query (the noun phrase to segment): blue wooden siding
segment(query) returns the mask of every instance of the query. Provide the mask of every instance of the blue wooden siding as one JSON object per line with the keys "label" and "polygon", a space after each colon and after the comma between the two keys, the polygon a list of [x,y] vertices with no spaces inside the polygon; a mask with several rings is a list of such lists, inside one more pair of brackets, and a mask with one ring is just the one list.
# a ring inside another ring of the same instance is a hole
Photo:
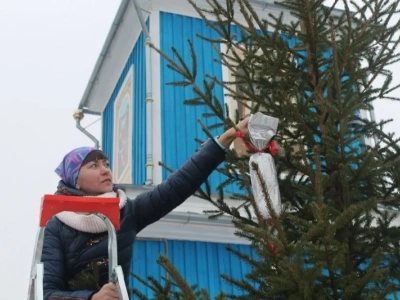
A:
{"label": "blue wooden siding", "polygon": [[[183,105],[184,100],[193,98],[194,94],[190,87],[185,88],[175,87],[167,84],[174,81],[182,80],[181,76],[169,69],[166,60],[161,59],[161,108],[162,114],[161,118],[162,130],[161,136],[162,142],[162,161],[171,168],[176,169],[190,157],[199,147],[194,139],[198,138],[202,140],[206,140],[206,136],[197,120],[200,118],[207,126],[218,122],[217,118],[202,119],[202,114],[211,110],[204,106],[191,106]],[[217,37],[214,31],[207,27],[204,21],[199,19],[175,14],[160,12],[160,49],[173,58],[171,47],[176,48],[178,52],[189,66],[191,61],[191,57],[187,41],[190,40],[193,42],[197,57],[197,83],[201,86],[206,74],[210,74],[222,80],[222,72],[221,65],[212,61],[219,57],[210,44],[199,39],[196,34],[211,37]],[[213,191],[225,179],[221,174],[214,172],[210,177],[210,181]],[[214,91],[222,106],[224,102],[223,89],[217,86]],[[231,186],[226,189],[227,192],[237,191],[237,188]],[[223,133],[221,128],[212,132],[215,135]],[[163,180],[170,174],[167,171],[163,170]]]}
{"label": "blue wooden siding", "polygon": [[125,78],[133,63],[133,75],[134,79],[133,90],[133,118],[132,147],[132,160],[133,164],[132,171],[133,184],[140,185],[144,183],[146,176],[146,108],[145,102],[146,94],[146,79],[145,58],[145,40],[143,32],[139,37],[122,71],[119,79],[107,105],[103,112],[102,125],[102,149],[110,158],[110,163],[112,164],[113,150],[114,110],[114,103]]}
{"label": "blue wooden siding", "polygon": [[[147,279],[147,276],[153,276],[160,282],[162,276],[165,276],[165,272],[156,262],[160,253],[168,256],[171,262],[190,285],[197,284],[199,288],[204,288],[209,292],[212,299],[222,291],[229,294],[242,295],[242,291],[232,286],[221,279],[220,275],[225,274],[236,279],[243,279],[251,270],[250,266],[225,249],[228,244],[224,244],[205,242],[181,241],[173,240],[164,241],[136,240],[135,243],[131,271],[143,279]],[[152,297],[153,295],[151,290],[147,288],[131,275],[129,284],[130,288],[135,287],[148,297]],[[255,252],[247,245],[228,245],[233,248],[252,257],[256,258]]]}
{"label": "blue wooden siding", "polygon": [[[228,294],[239,295],[243,295],[242,291],[228,284],[221,279],[220,275],[225,274],[236,279],[242,279],[251,271],[251,267],[231,253],[226,250],[227,244],[223,244],[206,242],[180,241],[174,240],[143,240],[139,239],[135,241],[134,252],[131,269],[132,273],[147,281],[148,276],[154,277],[159,283],[164,284],[162,277],[166,277],[166,272],[155,262],[160,254],[167,255],[172,263],[186,280],[191,285],[197,284],[199,288],[205,288],[209,293],[212,300],[221,291]],[[146,287],[134,277],[130,275],[129,284],[129,288],[136,288],[146,296],[152,298],[153,294],[151,290]],[[231,247],[256,259],[257,257],[254,251],[247,245],[228,245]],[[385,299],[399,299],[400,291],[387,296]]]}

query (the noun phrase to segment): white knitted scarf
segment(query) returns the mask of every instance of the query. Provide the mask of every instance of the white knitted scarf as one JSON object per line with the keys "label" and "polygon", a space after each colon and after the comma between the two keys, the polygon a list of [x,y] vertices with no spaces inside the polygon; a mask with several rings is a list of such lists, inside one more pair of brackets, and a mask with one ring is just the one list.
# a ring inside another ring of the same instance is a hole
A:
{"label": "white knitted scarf", "polygon": [[[80,213],[70,212],[62,212],[57,214],[56,216],[60,221],[69,226],[79,231],[91,233],[99,233],[107,231],[106,225],[100,218],[93,214]],[[127,201],[126,194],[122,190],[118,190],[117,193],[113,192],[106,193],[96,197],[109,198],[114,198],[118,196],[120,200],[119,206],[121,210],[125,205]]]}

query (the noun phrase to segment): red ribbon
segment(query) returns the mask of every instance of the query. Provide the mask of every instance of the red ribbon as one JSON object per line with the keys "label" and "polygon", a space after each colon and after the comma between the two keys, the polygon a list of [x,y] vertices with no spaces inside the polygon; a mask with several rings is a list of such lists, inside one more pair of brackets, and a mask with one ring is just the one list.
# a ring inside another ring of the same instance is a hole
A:
{"label": "red ribbon", "polygon": [[243,139],[244,145],[245,143],[246,148],[254,152],[259,153],[265,152],[268,148],[271,155],[274,155],[278,153],[278,149],[274,140],[270,141],[264,148],[260,150],[249,143],[245,141],[245,135],[240,131],[236,131],[235,136]]}

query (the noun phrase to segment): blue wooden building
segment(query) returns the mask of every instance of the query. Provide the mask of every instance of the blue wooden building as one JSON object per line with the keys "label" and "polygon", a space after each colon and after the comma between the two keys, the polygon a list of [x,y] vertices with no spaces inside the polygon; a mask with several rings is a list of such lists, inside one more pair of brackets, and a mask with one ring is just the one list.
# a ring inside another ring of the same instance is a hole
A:
{"label": "blue wooden building", "polygon": [[[189,61],[190,55],[187,40],[193,40],[198,60],[198,74],[201,79],[206,72],[222,79],[228,79],[228,72],[218,64],[212,62],[216,55],[211,45],[196,38],[196,34],[212,37],[214,33],[199,17],[187,0],[122,0],[120,6],[79,106],[81,113],[102,115],[102,148],[110,158],[115,182],[126,186],[128,196],[133,197],[165,180],[169,174],[158,165],[159,160],[175,170],[199,148],[194,138],[206,139],[197,121],[206,108],[184,106],[182,101],[191,97],[190,89],[176,88],[165,84],[177,79],[176,74],[167,68],[167,62],[148,46],[150,42],[170,56],[172,46]],[[156,262],[159,253],[165,253],[191,284],[196,284],[207,289],[212,297],[221,291],[228,293],[241,293],[220,279],[221,273],[240,279],[251,269],[224,248],[228,245],[254,256],[246,241],[235,236],[233,227],[228,217],[210,221],[202,212],[212,208],[208,203],[192,196],[186,202],[160,221],[150,226],[140,233],[134,248],[132,271],[143,278],[150,275],[159,279],[164,274]],[[282,9],[273,4],[273,0],[252,0],[254,9],[262,16],[281,13]],[[152,294],[132,277],[130,284],[148,295]],[[220,175],[214,173],[210,178],[214,188],[221,180]],[[206,6],[206,0],[197,0],[198,6]],[[217,91],[219,98],[225,101],[222,89]],[[290,21],[291,16],[287,14],[285,20]]]}

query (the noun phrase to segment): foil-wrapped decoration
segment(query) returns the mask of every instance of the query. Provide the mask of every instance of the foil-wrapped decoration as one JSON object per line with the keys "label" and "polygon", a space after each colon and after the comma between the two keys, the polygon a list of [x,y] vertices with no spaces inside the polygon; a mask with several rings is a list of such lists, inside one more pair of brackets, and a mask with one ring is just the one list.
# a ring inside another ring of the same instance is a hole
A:
{"label": "foil-wrapped decoration", "polygon": [[266,201],[261,184],[258,178],[256,171],[253,170],[252,165],[253,162],[257,164],[260,173],[265,182],[269,197],[273,208],[278,215],[281,211],[281,200],[277,177],[277,173],[274,160],[270,153],[266,153],[264,152],[271,140],[276,134],[279,120],[276,118],[258,112],[251,116],[248,124],[249,136],[252,144],[259,152],[252,154],[249,161],[251,182],[255,201],[263,217],[267,219],[271,218],[271,215],[267,207]]}

